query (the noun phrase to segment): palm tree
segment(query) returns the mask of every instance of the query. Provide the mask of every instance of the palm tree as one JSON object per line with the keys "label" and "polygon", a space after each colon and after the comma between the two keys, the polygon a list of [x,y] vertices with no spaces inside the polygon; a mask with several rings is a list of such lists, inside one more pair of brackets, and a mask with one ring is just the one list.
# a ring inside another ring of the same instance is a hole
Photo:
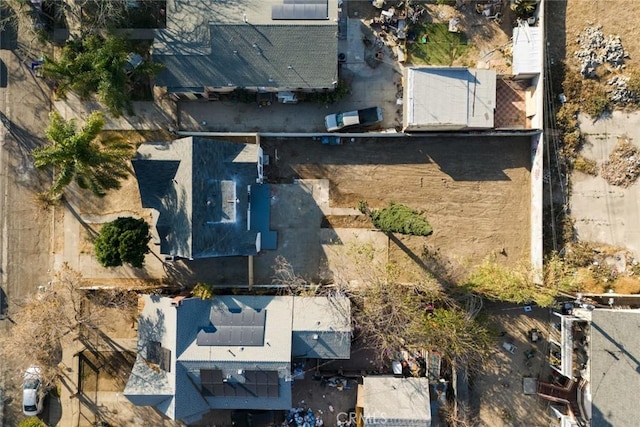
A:
{"label": "palm tree", "polygon": [[126,178],[129,172],[128,162],[131,156],[132,148],[125,142],[118,140],[100,143],[95,142],[105,123],[104,115],[100,112],[94,112],[88,118],[85,125],[78,130],[74,119],[66,121],[55,111],[50,114],[50,122],[45,132],[50,144],[44,147],[33,150],[34,166],[39,169],[52,167],[54,171],[54,177],[50,192],[55,197],[59,196],[65,187],[75,180],[81,189],[90,189],[95,195],[103,197],[109,189],[120,189],[120,180]]}

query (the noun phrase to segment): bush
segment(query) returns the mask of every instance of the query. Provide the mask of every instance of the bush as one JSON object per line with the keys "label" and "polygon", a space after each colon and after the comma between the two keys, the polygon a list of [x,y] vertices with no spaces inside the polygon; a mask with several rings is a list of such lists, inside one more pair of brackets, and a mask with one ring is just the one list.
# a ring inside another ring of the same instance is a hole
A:
{"label": "bush", "polygon": [[579,124],[577,119],[577,115],[579,108],[578,106],[572,103],[567,103],[559,108],[556,114],[556,122],[559,129],[565,131],[572,131],[578,128]]}
{"label": "bush", "polygon": [[424,236],[430,235],[433,231],[427,220],[423,217],[421,213],[401,204],[392,203],[388,207],[374,211],[370,215],[372,219],[374,226],[380,230],[386,232],[391,232],[409,235]]}
{"label": "bush", "polygon": [[95,249],[95,253],[101,265],[105,267],[120,266],[124,263],[128,263],[135,267],[141,268],[143,266],[145,254],[149,252],[148,244],[151,239],[149,232],[149,225],[142,219],[137,219],[130,217],[120,217],[115,220],[106,224],[101,230],[94,244]]}
{"label": "bush", "polygon": [[46,425],[43,421],[38,418],[34,416],[25,419],[21,421],[18,425],[18,427],[46,427]]}
{"label": "bush", "polygon": [[594,176],[598,176],[598,170],[596,161],[586,158],[582,156],[578,156],[574,163],[574,169],[583,173],[588,174]]}
{"label": "bush", "polygon": [[585,80],[582,85],[581,110],[586,113],[591,117],[595,119],[599,118],[604,113],[610,110],[610,106],[609,95],[603,85],[596,81],[592,80]]}
{"label": "bush", "polygon": [[636,99],[640,99],[640,71],[634,71],[629,74],[629,79],[627,82],[627,88]]}
{"label": "bush", "polygon": [[193,296],[197,297],[203,300],[208,299],[212,299],[214,296],[214,288],[212,285],[204,283],[197,283],[191,292]]}

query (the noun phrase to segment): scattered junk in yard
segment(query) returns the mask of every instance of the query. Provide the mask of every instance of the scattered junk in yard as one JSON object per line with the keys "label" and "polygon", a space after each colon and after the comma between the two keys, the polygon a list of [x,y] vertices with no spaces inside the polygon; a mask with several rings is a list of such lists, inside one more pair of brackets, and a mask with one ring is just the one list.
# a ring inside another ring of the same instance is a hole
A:
{"label": "scattered junk in yard", "polygon": [[306,408],[302,406],[301,407],[295,408],[290,409],[285,421],[282,425],[283,426],[312,427],[317,426],[323,426],[324,424],[319,410],[317,414],[310,408]]}
{"label": "scattered junk in yard", "polygon": [[287,91],[277,92],[277,99],[279,103],[288,104],[296,104],[298,101],[298,99],[295,92]]}
{"label": "scattered junk in yard", "polygon": [[534,328],[529,331],[529,340],[533,343],[537,343],[540,337],[539,332],[536,328]]}
{"label": "scattered junk in yard", "polygon": [[411,352],[407,351],[402,351],[393,357],[391,364],[393,375],[397,377],[429,377],[429,382],[437,382],[441,377],[440,373],[441,367],[441,355],[436,352],[428,352],[423,350]]}

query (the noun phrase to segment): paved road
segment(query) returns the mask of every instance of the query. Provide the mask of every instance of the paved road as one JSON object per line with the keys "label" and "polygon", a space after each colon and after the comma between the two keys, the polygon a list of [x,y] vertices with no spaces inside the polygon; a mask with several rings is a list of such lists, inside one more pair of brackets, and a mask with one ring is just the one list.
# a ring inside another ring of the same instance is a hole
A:
{"label": "paved road", "polygon": [[[47,175],[33,169],[29,152],[36,146],[43,143],[43,132],[50,106],[48,94],[28,68],[33,55],[26,54],[25,49],[0,49],[0,138],[0,286],[9,314],[16,303],[34,293],[39,285],[50,281],[52,261],[52,214],[40,208],[35,199],[35,194],[41,190],[48,179]],[[16,425],[21,417],[20,378],[11,378],[11,363],[4,359],[0,365],[0,380],[5,404],[0,411],[0,425]],[[0,336],[4,336],[12,325],[9,320],[0,321]]]}

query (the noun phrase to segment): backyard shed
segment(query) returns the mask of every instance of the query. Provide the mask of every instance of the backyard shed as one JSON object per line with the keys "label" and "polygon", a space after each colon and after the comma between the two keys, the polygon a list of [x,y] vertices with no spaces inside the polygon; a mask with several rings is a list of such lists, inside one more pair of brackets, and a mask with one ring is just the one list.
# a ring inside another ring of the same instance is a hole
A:
{"label": "backyard shed", "polygon": [[400,378],[388,376],[366,376],[358,390],[357,412],[361,414],[359,425],[366,427],[391,426],[414,427],[429,427],[431,423],[430,399],[428,377],[419,377]]}
{"label": "backyard shed", "polygon": [[513,33],[512,37],[513,43],[513,50],[512,48],[513,60],[512,73],[517,77],[531,77],[540,73],[543,65],[543,45],[542,40],[544,35],[541,27],[530,27],[525,24],[513,29]]}
{"label": "backyard shed", "polygon": [[410,67],[405,70],[404,121],[403,126],[405,131],[429,131],[487,129],[494,128],[494,111],[496,104],[496,73],[492,70],[460,68],[422,67]]}

